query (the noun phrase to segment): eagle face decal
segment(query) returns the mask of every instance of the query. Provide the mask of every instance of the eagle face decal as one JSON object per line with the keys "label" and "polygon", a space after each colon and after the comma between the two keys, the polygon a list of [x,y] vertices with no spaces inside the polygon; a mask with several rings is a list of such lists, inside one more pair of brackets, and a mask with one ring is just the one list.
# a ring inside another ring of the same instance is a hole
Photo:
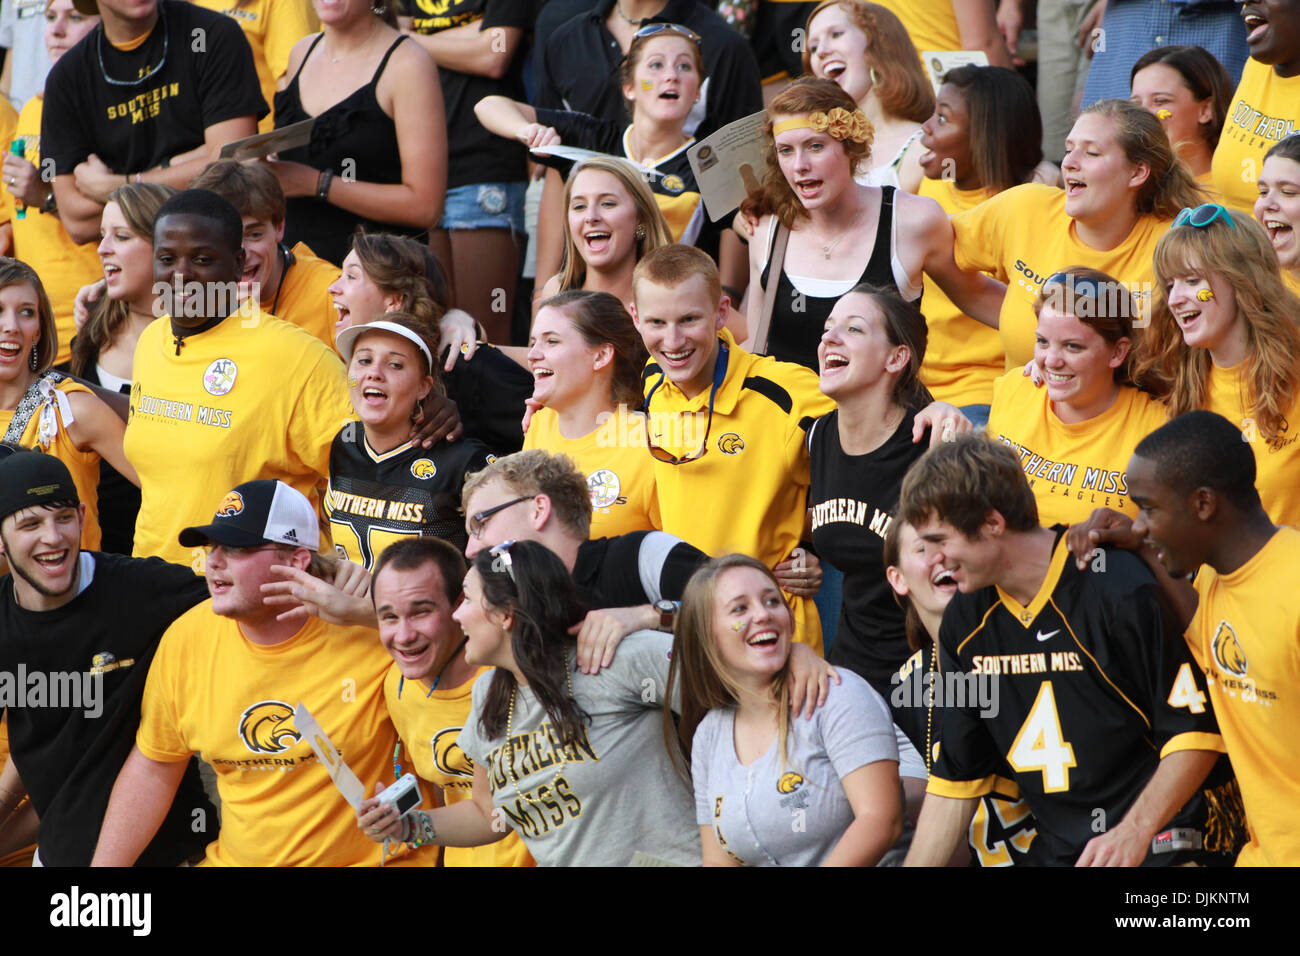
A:
{"label": "eagle face decal", "polygon": [[1214,658],[1223,670],[1238,677],[1245,677],[1248,665],[1246,656],[1230,624],[1226,621],[1221,621],[1211,643]]}
{"label": "eagle face decal", "polygon": [[242,712],[239,725],[239,735],[248,749],[254,754],[270,754],[281,753],[302,739],[293,723],[294,711],[286,702],[269,700],[251,705]]}
{"label": "eagle face decal", "polygon": [[224,496],[216,511],[216,515],[220,517],[233,517],[243,511],[244,505],[242,496],[239,492],[231,491]]}
{"label": "eagle face decal", "polygon": [[450,776],[473,778],[473,763],[464,752],[457,742],[461,727],[451,727],[444,729],[432,738],[432,746],[435,766],[442,772]]}

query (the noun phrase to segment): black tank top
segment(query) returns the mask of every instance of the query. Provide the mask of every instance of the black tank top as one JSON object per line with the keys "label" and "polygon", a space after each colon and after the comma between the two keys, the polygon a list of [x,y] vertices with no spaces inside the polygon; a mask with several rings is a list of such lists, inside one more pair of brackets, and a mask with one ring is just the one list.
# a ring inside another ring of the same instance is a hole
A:
{"label": "black tank top", "polygon": [[[317,116],[309,145],[280,153],[281,159],[307,164],[319,170],[333,169],[336,176],[372,183],[393,184],[401,183],[401,163],[394,120],[381,109],[376,95],[377,85],[395,48],[407,37],[399,37],[387,50],[370,82]],[[427,235],[427,231],[367,219],[311,196],[290,198],[287,203],[285,244],[291,247],[300,240],[306,243],[316,255],[339,265],[351,246],[351,239],[358,225],[371,232],[392,232],[404,235]],[[276,129],[310,118],[302,106],[299,88],[300,68],[286,88],[274,95]],[[313,42],[302,62],[304,67],[323,35]]]}
{"label": "black tank top", "polygon": [[[839,297],[823,298],[802,294],[794,287],[783,269],[779,279],[769,331],[767,354],[780,360],[797,363],[818,371],[817,351],[826,320]],[[892,226],[895,187],[881,186],[881,207],[872,253],[864,270],[855,284],[870,283],[881,288],[898,292],[892,269]],[[766,263],[760,277],[760,292],[766,289],[770,274],[772,249],[775,243],[776,231],[773,227]],[[914,303],[919,307],[919,297]]]}

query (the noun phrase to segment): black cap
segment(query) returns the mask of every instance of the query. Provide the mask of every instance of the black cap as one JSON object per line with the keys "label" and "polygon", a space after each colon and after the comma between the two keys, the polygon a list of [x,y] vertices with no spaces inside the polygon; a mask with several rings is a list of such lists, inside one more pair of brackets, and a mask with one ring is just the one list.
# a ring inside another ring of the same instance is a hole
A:
{"label": "black cap", "polygon": [[23,509],[55,502],[80,502],[78,493],[67,466],[53,455],[19,449],[7,455],[0,451],[0,521]]}
{"label": "black cap", "polygon": [[212,524],[184,528],[179,535],[179,543],[185,547],[195,547],[211,543],[236,547],[256,547],[269,542],[303,547],[316,552],[320,542],[319,526],[315,510],[305,496],[285,483],[271,478],[243,483],[227,493],[219,503]]}

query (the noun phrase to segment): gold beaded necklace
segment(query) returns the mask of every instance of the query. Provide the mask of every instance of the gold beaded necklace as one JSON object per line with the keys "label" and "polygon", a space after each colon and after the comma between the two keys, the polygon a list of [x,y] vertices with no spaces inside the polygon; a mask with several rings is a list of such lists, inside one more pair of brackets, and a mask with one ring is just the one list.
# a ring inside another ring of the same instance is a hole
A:
{"label": "gold beaded necklace", "polygon": [[[509,701],[506,733],[507,741],[507,764],[516,796],[522,798],[535,807],[539,806],[538,801],[529,794],[521,793],[518,786],[519,779],[514,767],[515,746],[513,732],[513,712],[518,686],[517,681],[512,688]],[[567,763],[564,745],[559,748],[559,766],[551,782],[552,791]],[[566,647],[564,654],[564,664],[569,698],[573,699],[571,672],[568,661],[568,652]]]}

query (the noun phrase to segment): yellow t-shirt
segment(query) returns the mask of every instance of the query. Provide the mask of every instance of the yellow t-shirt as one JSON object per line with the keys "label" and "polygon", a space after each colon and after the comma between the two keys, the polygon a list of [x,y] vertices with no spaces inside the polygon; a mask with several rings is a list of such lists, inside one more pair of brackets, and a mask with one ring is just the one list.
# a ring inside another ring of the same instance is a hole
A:
{"label": "yellow t-shirt", "polygon": [[[13,139],[18,120],[18,113],[5,97],[0,97],[0,140],[7,152]],[[4,185],[0,183],[0,224],[14,220],[16,210],[16,202],[12,194]]]}
{"label": "yellow t-shirt", "polygon": [[[389,713],[413,768],[421,779],[440,788],[444,806],[467,800],[472,796],[473,763],[458,746],[457,738],[470,713],[473,681],[490,668],[480,668],[473,677],[460,686],[429,692],[423,682],[401,681],[400,670],[394,662],[385,677],[384,693]],[[447,847],[443,848],[443,866],[481,866],[514,867],[536,865],[518,834],[512,831],[498,843],[473,848]]]}
{"label": "yellow t-shirt", "polygon": [[1211,366],[1206,408],[1224,417],[1242,430],[1255,455],[1257,472],[1256,483],[1264,508],[1275,523],[1300,526],[1300,451],[1300,399],[1294,401],[1285,416],[1291,427],[1283,438],[1271,444],[1260,434],[1248,405],[1250,398],[1249,388],[1242,378],[1245,364],[1228,369]]}
{"label": "yellow t-shirt", "polygon": [[1108,251],[1095,250],[1077,238],[1073,219],[1065,213],[1065,192],[1055,187],[1032,183],[1010,188],[967,211],[953,217],[956,264],[963,269],[985,271],[1008,286],[1000,316],[1000,331],[1009,371],[1032,360],[1036,325],[1033,304],[1043,282],[1051,275],[1069,266],[1088,266],[1099,270],[1128,285],[1141,311],[1149,310],[1154,278],[1152,262],[1155,246],[1170,224],[1153,216],[1142,216],[1122,244]]}
{"label": "yellow t-shirt", "polygon": [[532,418],[523,446],[524,450],[537,448],[570,456],[586,478],[592,501],[591,538],[610,537],[639,530],[660,529],[661,522],[655,486],[654,461],[645,446],[645,417],[621,407],[591,434],[578,439],[566,439],[560,432],[557,413],[548,408],[540,409]]}
{"label": "yellow t-shirt", "polygon": [[[923,305],[928,331],[928,339],[920,377],[935,399],[960,407],[975,404],[990,404],[992,396],[992,382],[1005,372],[1005,359],[999,332],[963,314],[934,280],[927,273],[923,278]],[[918,195],[934,199],[950,217],[972,208],[989,197],[983,190],[971,191],[958,190],[952,181],[924,178]]]}
{"label": "yellow t-shirt", "polygon": [[1283,268],[1281,272],[1282,277],[1288,288],[1293,292],[1300,296],[1300,271],[1294,271]]}
{"label": "yellow t-shirt", "polygon": [[185,337],[178,356],[167,315],[144,329],[136,348],[125,451],[141,478],[142,501],[135,532],[134,555],[155,556],[202,571],[202,552],[180,547],[176,537],[183,527],[208,523],[222,497],[237,484],[256,479],[282,479],[318,505],[318,486],[328,481],[330,445],[341,427],[354,419],[339,356],[301,329],[263,313],[255,323],[233,315],[210,330]]}
{"label": "yellow t-shirt", "polygon": [[1246,62],[1213,157],[1212,170],[1213,181],[1224,203],[1250,214],[1258,196],[1257,183],[1265,153],[1280,140],[1300,128],[1300,76],[1285,78],[1277,75],[1272,67],[1248,57]]}
{"label": "yellow t-shirt", "polygon": [[1296,742],[1300,737],[1300,590],[1295,587],[1295,569],[1300,566],[1300,530],[1283,526],[1256,555],[1232,574],[1220,575],[1207,565],[1201,568],[1194,583],[1200,602],[1186,636],[1197,663],[1204,669],[1213,707],[1241,792],[1251,839],[1238,858],[1237,865],[1300,866],[1300,828],[1296,824],[1300,795],[1300,762],[1296,758]]}
{"label": "yellow t-shirt", "polygon": [[[81,451],[67,433],[65,420],[52,396],[29,419],[20,440],[22,447],[52,454],[67,466],[76,487],[79,499],[87,507],[80,545],[85,550],[98,551],[101,543],[101,532],[98,520],[98,501],[97,492],[100,476],[100,455],[92,450]],[[39,441],[41,412],[54,416],[57,428],[53,441],[46,446]],[[56,387],[59,392],[70,394],[77,392],[92,394],[88,388],[66,377]],[[14,416],[15,409],[0,410],[0,437],[6,432]]]}
{"label": "yellow t-shirt", "polygon": [[952,0],[879,0],[880,4],[896,15],[903,24],[919,54],[923,51],[954,51],[962,49],[959,29]]}
{"label": "yellow t-shirt", "polygon": [[[291,50],[298,40],[319,30],[319,23],[310,0],[248,0],[242,3],[235,0],[192,0],[199,6],[234,19],[240,26],[251,48],[260,87],[269,109],[272,105],[276,82],[286,71]],[[274,116],[269,114],[259,122],[259,132],[267,132],[274,127]]]}
{"label": "yellow t-shirt", "polygon": [[[57,213],[46,213],[37,208],[28,208],[24,217],[13,219],[14,243],[13,256],[27,263],[38,273],[53,308],[58,335],[58,349],[54,365],[61,365],[70,359],[70,342],[77,331],[73,317],[74,298],[79,288],[103,278],[96,242],[76,245],[63,227]],[[27,102],[19,115],[14,137],[24,139],[24,157],[40,170],[41,121],[44,97],[37,95]],[[3,190],[5,196],[13,200],[7,190]],[[6,149],[11,140],[5,139]]]}
{"label": "yellow t-shirt", "polygon": [[[655,461],[655,478],[664,530],[714,556],[734,551],[751,555],[771,567],[787,559],[802,538],[810,479],[805,427],[834,408],[834,402],[820,391],[818,375],[805,367],[750,353],[738,347],[727,329],[719,333],[730,349],[725,379],[717,393],[706,453],[700,458],[677,466]],[[696,453],[705,434],[711,388],[690,399],[667,379],[654,392],[649,409],[649,429],[658,446],[679,457]],[[795,638],[822,652],[821,626],[813,600],[787,595],[795,612]],[[660,380],[659,368],[651,362],[646,384],[647,392]]]}
{"label": "yellow t-shirt", "polygon": [[[147,678],[136,745],[147,758],[172,763],[197,753],[216,770],[223,819],[218,839],[208,846],[204,864],[244,866],[378,866],[382,849],[357,828],[355,814],[295,725],[294,707],[303,702],[370,795],[376,781],[391,782],[391,757],[398,737],[384,704],[382,682],[391,660],[370,628],[332,626],[313,617],[290,639],[268,647],[247,640],[234,620],[215,615],[208,600],[179,617],[162,637]],[[407,854],[413,864],[433,865],[437,852]]]}
{"label": "yellow t-shirt", "polygon": [[1085,520],[1095,508],[1108,507],[1135,517],[1137,509],[1128,496],[1126,470],[1134,449],[1144,437],[1167,422],[1166,407],[1137,389],[1123,386],[1111,407],[1091,420],[1073,425],[1061,421],[1053,411],[1046,387],[1038,387],[1019,370],[1013,370],[994,382],[994,396],[986,434],[1012,447],[1017,454],[1035,496],[1041,525],[1069,524]]}
{"label": "yellow t-shirt", "polygon": [[340,268],[315,256],[307,245],[300,242],[293,247],[294,263],[285,273],[277,296],[262,302],[262,309],[274,312],[276,316],[301,328],[316,337],[331,349],[335,348],[334,328],[338,317],[327,289],[340,277]]}

